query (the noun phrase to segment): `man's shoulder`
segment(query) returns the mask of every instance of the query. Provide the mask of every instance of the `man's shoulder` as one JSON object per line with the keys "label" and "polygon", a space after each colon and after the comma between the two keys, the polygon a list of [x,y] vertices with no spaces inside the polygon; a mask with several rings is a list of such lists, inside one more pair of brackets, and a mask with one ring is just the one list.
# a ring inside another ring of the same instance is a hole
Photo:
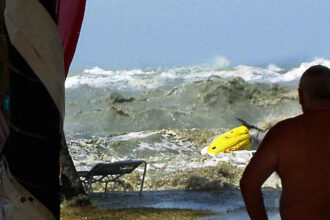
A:
{"label": "man's shoulder", "polygon": [[286,119],[281,121],[276,124],[270,129],[268,133],[278,136],[279,135],[287,135],[292,132],[294,132],[297,127],[299,127],[299,121],[301,121],[303,116],[304,115],[298,115],[298,116]]}
{"label": "man's shoulder", "polygon": [[285,127],[295,126],[299,120],[300,121],[302,119],[302,115],[298,115],[298,116],[286,119],[283,120],[277,123],[273,128],[276,129],[287,128]]}

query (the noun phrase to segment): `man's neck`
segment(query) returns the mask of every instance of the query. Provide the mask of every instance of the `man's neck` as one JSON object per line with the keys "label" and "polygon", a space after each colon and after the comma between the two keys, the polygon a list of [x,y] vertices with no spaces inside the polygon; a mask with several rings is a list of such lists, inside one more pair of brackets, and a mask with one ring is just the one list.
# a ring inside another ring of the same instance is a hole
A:
{"label": "man's neck", "polygon": [[315,111],[324,111],[329,110],[330,112],[330,104],[326,104],[324,105],[318,105],[306,106],[302,106],[302,109],[304,113]]}

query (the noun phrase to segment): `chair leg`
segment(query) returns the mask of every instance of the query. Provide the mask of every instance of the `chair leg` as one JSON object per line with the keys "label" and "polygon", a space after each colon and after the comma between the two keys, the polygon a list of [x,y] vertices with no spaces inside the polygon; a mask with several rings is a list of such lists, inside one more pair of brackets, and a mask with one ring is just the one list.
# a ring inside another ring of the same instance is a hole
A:
{"label": "chair leg", "polygon": [[141,181],[141,184],[139,196],[142,196],[143,187],[146,173],[147,165],[147,163],[145,162],[143,162],[145,166],[144,167],[143,177]]}
{"label": "chair leg", "polygon": [[105,183],[105,189],[104,191],[106,194],[107,190],[108,182]]}

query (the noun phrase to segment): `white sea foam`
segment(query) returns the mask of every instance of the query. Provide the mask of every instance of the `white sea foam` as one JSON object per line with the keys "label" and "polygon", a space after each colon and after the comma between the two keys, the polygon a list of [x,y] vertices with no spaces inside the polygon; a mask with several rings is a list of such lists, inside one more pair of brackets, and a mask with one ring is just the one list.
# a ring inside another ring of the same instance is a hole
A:
{"label": "white sea foam", "polygon": [[311,62],[307,62],[301,63],[298,67],[294,68],[290,71],[283,75],[282,81],[290,81],[299,79],[302,73],[310,67],[316,65],[322,65],[327,67],[330,68],[330,60],[328,60],[321,58],[317,58]]}
{"label": "white sea foam", "polygon": [[228,59],[222,56],[216,56],[213,61],[213,64],[214,68],[226,68],[230,66],[230,63]]}
{"label": "white sea foam", "polygon": [[197,66],[183,67],[144,69],[118,70],[105,70],[99,67],[84,70],[82,73],[73,75],[68,77],[66,83],[66,89],[72,89],[86,85],[93,88],[103,88],[108,90],[141,92],[149,89],[166,88],[172,88],[196,81],[207,79],[211,77],[221,77],[225,78],[232,77],[240,77],[249,82],[254,83],[281,83],[299,80],[302,73],[311,66],[320,64],[325,66],[330,67],[330,61],[322,58],[317,58],[310,62],[305,62],[295,67],[287,68],[282,68],[273,64],[263,67],[240,65],[233,67],[229,67],[229,61],[223,57],[216,57],[213,64],[207,65],[205,64]]}
{"label": "white sea foam", "polygon": [[125,141],[132,140],[143,139],[151,136],[157,133],[158,132],[130,132],[132,133],[122,134],[124,135],[115,136],[109,139],[110,143],[111,142]]}

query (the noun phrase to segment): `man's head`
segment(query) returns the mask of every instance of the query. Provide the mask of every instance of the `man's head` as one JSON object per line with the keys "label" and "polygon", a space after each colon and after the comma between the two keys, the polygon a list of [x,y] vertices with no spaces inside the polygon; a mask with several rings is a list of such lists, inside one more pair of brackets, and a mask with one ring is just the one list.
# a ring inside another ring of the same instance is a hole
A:
{"label": "man's head", "polygon": [[328,106],[330,107],[330,69],[324,66],[318,65],[311,67],[304,72],[300,80],[299,87],[299,101],[302,106],[303,110],[304,111],[315,108],[320,108]]}

